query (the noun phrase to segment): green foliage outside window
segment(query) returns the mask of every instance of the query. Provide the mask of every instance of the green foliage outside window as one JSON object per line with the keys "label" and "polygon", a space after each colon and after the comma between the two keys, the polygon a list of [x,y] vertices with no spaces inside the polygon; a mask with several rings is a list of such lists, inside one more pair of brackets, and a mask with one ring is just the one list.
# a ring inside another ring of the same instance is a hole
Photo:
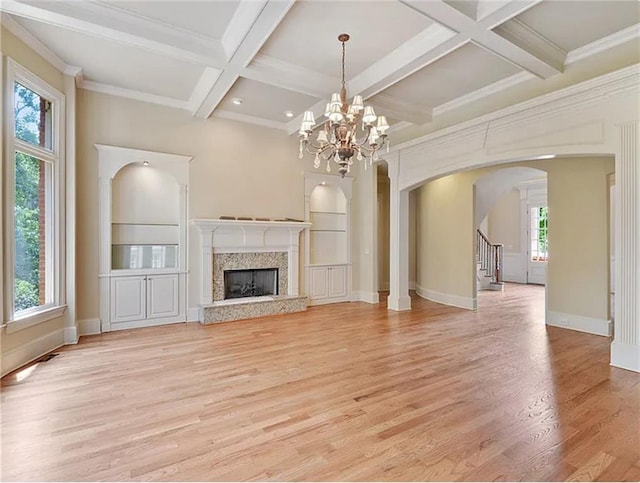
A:
{"label": "green foliage outside window", "polygon": [[548,250],[548,240],[547,236],[548,232],[548,207],[539,207],[538,220],[539,227],[538,236],[538,246],[540,252],[546,254]]}
{"label": "green foliage outside window", "polygon": [[[41,161],[29,155],[15,151],[15,187],[14,218],[15,262],[14,284],[15,291],[14,308],[16,312],[25,309],[38,306],[40,297],[39,268],[40,247],[39,196],[40,166]],[[35,145],[39,145],[40,97],[32,91],[17,83],[14,90],[15,98],[14,110],[15,114],[15,130],[16,138]]]}

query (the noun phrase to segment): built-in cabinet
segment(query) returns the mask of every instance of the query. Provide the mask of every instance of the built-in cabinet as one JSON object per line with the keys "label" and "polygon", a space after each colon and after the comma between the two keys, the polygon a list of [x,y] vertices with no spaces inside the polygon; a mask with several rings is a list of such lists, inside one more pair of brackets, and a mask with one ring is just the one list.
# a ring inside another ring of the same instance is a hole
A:
{"label": "built-in cabinet", "polygon": [[149,321],[148,325],[156,325],[164,319],[170,318],[169,322],[173,323],[180,314],[180,288],[179,274],[154,274],[141,276],[116,276],[111,278],[111,322],[115,324],[134,321]]}
{"label": "built-in cabinet", "polygon": [[305,175],[305,208],[306,220],[312,224],[307,231],[305,239],[306,243],[305,257],[306,287],[310,305],[349,301],[351,297],[350,219],[350,208],[352,179],[314,173]]}
{"label": "built-in cabinet", "polygon": [[100,205],[99,209],[100,249],[100,308],[101,330],[105,332],[115,330],[180,322],[186,322],[187,256],[187,221],[188,165],[190,157],[102,145],[96,145],[99,155]]}

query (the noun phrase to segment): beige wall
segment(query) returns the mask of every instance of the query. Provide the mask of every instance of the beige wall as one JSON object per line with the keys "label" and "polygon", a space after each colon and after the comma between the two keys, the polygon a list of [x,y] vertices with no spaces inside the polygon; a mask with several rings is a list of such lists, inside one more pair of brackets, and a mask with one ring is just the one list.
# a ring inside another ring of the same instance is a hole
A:
{"label": "beige wall", "polygon": [[576,159],[567,161],[560,160],[549,173],[548,181],[549,229],[549,250],[547,304],[547,310],[608,320],[609,289],[609,185],[607,175],[614,171],[614,159]]}
{"label": "beige wall", "polygon": [[[614,158],[573,158],[517,163],[517,165],[540,169],[548,172],[549,240],[549,261],[547,271],[547,310],[602,319],[608,318],[609,229],[608,174],[614,171]],[[432,181],[421,187],[418,204],[418,265],[417,284],[424,288],[447,294],[471,298],[475,297],[475,286],[473,210],[473,192],[475,180],[499,166],[455,174]],[[520,238],[508,233],[515,249]],[[491,228],[492,238],[497,238]]]}
{"label": "beige wall", "polygon": [[[377,187],[378,207],[378,254],[377,258],[378,268],[378,284],[379,290],[389,290],[389,267],[390,221],[389,217],[390,213],[390,185],[387,173],[383,170],[379,170]],[[416,258],[416,233],[417,225],[416,220],[417,208],[418,190],[412,190],[409,194],[409,279],[411,287],[415,282],[416,278],[417,267]]]}
{"label": "beige wall", "polygon": [[[303,171],[305,164],[297,158],[297,139],[282,131],[216,118],[205,120],[194,118],[189,112],[100,94],[80,89],[77,96],[78,128],[77,151],[78,206],[77,215],[78,252],[77,256],[78,308],[78,320],[98,318],[98,233],[97,152],[94,147],[96,143],[194,156],[190,166],[189,205],[189,218],[216,218],[222,215],[280,218],[288,217],[302,219],[304,215],[304,194]],[[197,282],[198,264],[197,233],[191,229],[189,249],[191,270],[188,307],[197,306]]]}
{"label": "beige wall", "polygon": [[377,184],[378,224],[378,286],[380,290],[389,290],[389,249],[390,221],[389,217],[390,201],[390,185],[387,173],[383,170],[379,169],[377,175],[378,179]]}
{"label": "beige wall", "polygon": [[519,253],[521,248],[520,205],[520,192],[516,189],[512,189],[498,200],[491,210],[488,216],[488,236],[492,243],[500,243],[504,245],[504,251],[511,253]]}
{"label": "beige wall", "polygon": [[419,288],[462,297],[474,297],[475,287],[474,246],[474,206],[473,183],[481,173],[477,171],[471,171],[448,176],[429,182],[418,190],[417,211],[417,266],[416,283]]}
{"label": "beige wall", "polygon": [[[60,342],[49,349],[61,344],[64,339],[63,332],[64,322],[63,318],[57,318],[8,335],[5,328],[0,331],[0,344],[2,355],[0,366],[0,373],[4,373],[15,368],[4,365],[10,355],[12,360],[22,358],[24,363],[33,356],[28,356],[29,351],[37,350],[39,340],[46,338],[48,342],[58,340]],[[58,90],[64,91],[64,75],[4,28],[0,28],[0,47],[4,57],[9,57]],[[4,305],[11,303],[2,297],[2,312],[4,321],[8,308]],[[5,97],[5,79],[3,76],[3,87],[2,92],[3,104],[8,101]],[[4,212],[4,186],[0,191],[0,200],[3,204],[2,212]],[[12,268],[2,265],[2,273]],[[6,75],[6,63],[3,69],[3,75]],[[4,161],[4,138],[2,155]],[[5,180],[4,173],[1,179]],[[5,228],[4,221],[1,227]],[[4,136],[4,128],[1,135]],[[3,172],[5,165],[3,160]],[[4,260],[4,250],[2,254]],[[23,358],[20,354],[25,354]]]}

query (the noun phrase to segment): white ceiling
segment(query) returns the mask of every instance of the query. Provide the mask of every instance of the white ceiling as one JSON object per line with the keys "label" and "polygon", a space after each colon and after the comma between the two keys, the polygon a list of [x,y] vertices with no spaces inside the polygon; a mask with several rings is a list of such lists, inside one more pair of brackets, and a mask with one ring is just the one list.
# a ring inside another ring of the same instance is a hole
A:
{"label": "white ceiling", "polygon": [[[474,103],[488,100],[509,88],[511,98],[526,98],[543,84],[565,74],[576,63],[595,56],[615,58],[619,50],[629,57],[629,44],[636,42],[629,63],[637,62],[640,33],[640,3],[635,0],[602,1],[522,0],[415,0],[345,1],[300,0],[187,0],[83,1],[1,0],[2,24],[59,68],[76,73],[79,87],[188,110],[198,117],[221,116],[297,132],[302,111],[312,109],[320,118],[329,95],[339,89],[341,48],[336,35],[345,32],[351,35],[346,51],[346,76],[349,95],[362,94],[379,112],[395,120],[393,129],[413,132],[418,126],[428,126],[449,111],[473,113]],[[229,101],[234,96],[245,99],[239,107]],[[287,120],[283,111],[292,110],[297,116]]]}

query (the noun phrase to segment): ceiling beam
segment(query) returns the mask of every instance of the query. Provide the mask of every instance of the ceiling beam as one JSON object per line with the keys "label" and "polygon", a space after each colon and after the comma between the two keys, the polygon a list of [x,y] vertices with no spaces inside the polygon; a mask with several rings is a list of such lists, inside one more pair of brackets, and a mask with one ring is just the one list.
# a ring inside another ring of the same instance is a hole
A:
{"label": "ceiling beam", "polygon": [[490,51],[538,77],[545,79],[556,75],[562,72],[563,65],[559,65],[555,56],[547,57],[548,51],[542,51],[538,48],[534,48],[535,52],[529,51],[530,45],[517,45],[491,30],[502,24],[535,5],[542,0],[514,0],[491,12],[479,21],[473,20],[441,0],[399,0],[404,4],[418,12],[470,39],[474,43]]}
{"label": "ceiling beam", "polygon": [[128,13],[124,10],[110,5],[92,2],[45,2],[46,9],[13,0],[1,0],[0,10],[14,15],[99,38],[121,43],[176,59],[197,63],[212,67],[223,67],[226,59],[221,42],[165,25],[140,16]]}
{"label": "ceiling beam", "polygon": [[255,56],[250,65],[241,70],[239,74],[242,77],[307,95],[317,97],[326,97],[327,93],[338,90],[340,83],[340,79],[332,77],[262,54],[259,54]]}
{"label": "ceiling beam", "polygon": [[202,103],[194,113],[197,117],[204,118],[209,117],[239,77],[240,72],[247,67],[295,2],[295,0],[269,0],[260,12],[252,26],[236,50],[222,74],[217,80]]}

